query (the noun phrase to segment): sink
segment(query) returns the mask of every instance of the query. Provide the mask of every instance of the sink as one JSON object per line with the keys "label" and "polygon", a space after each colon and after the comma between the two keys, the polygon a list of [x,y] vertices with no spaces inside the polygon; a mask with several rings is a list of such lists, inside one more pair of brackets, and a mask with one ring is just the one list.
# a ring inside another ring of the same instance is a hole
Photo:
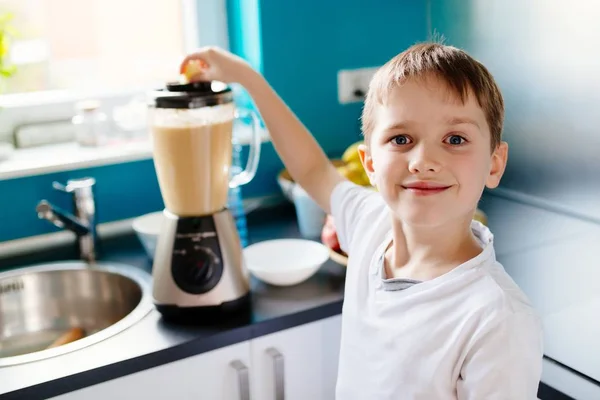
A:
{"label": "sink", "polygon": [[115,263],[100,263],[89,264],[79,261],[67,261],[37,265],[0,273],[0,367],[36,361],[72,352],[102,341],[128,328],[146,316],[154,307],[151,295],[151,275],[133,266]]}

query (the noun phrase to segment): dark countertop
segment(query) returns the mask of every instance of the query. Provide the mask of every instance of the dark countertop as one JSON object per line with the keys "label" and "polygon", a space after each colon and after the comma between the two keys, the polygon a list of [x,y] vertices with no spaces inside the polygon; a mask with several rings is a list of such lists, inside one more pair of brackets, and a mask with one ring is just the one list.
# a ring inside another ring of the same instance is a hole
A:
{"label": "dark countertop", "polygon": [[[160,314],[154,309],[138,323],[111,338],[77,351],[53,358],[15,366],[0,368],[0,399],[40,399],[55,396],[146,369],[285,329],[332,316],[341,313],[345,272],[345,267],[329,260],[307,281],[293,287],[277,287],[268,285],[253,278],[251,282],[252,300],[252,314],[203,326],[185,326],[169,324],[163,321]],[[277,238],[300,238],[293,209],[287,205],[272,209],[255,211],[248,216],[250,243]],[[151,273],[152,267],[135,235],[129,234],[104,240],[102,261],[111,261],[132,265]],[[38,263],[73,259],[76,255],[71,247],[62,247],[33,254],[29,254],[2,260],[3,267],[16,267]]]}

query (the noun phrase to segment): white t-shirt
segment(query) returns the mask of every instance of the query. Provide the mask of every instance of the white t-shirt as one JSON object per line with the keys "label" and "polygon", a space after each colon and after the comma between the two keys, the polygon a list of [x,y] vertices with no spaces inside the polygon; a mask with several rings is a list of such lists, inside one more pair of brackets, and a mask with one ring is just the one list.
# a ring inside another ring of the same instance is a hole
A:
{"label": "white t-shirt", "polygon": [[506,400],[536,399],[543,356],[541,322],[526,297],[494,257],[493,236],[485,226],[474,220],[472,229],[483,249],[479,255],[440,277],[415,284],[402,290],[386,290],[382,274],[382,256],[391,239],[391,213],[378,193],[348,182],[336,185],[331,197],[331,206],[341,248],[349,254],[342,319],[342,333],[337,391],[337,400],[382,400],[386,399],[435,400],[453,399]]}

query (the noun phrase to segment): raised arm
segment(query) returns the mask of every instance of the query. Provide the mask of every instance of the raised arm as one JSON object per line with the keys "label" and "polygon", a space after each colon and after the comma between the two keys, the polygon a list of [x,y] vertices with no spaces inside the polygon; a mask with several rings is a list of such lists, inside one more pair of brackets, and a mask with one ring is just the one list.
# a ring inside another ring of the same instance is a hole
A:
{"label": "raised arm", "polygon": [[330,195],[336,184],[345,179],[339,173],[311,134],[271,87],[261,74],[256,71],[242,59],[230,53],[218,48],[209,47],[201,49],[185,58],[181,65],[181,72],[187,75],[190,80],[219,80],[227,83],[236,82],[244,86],[254,101],[270,134],[274,147],[294,180],[303,187],[312,198],[328,213],[330,212]]}

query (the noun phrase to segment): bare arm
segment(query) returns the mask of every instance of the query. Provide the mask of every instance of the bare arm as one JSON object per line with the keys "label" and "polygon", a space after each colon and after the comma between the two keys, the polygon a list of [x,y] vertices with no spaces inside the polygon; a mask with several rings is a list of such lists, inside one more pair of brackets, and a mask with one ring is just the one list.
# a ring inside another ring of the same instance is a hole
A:
{"label": "bare arm", "polygon": [[205,48],[185,58],[181,66],[181,72],[185,72],[186,65],[192,60],[202,60],[202,64],[191,78],[199,80],[214,79],[226,82],[237,82],[244,86],[254,100],[270,134],[274,147],[291,175],[326,212],[330,213],[330,195],[336,184],[345,179],[339,173],[311,134],[271,87],[261,74],[252,69],[245,61],[223,50],[212,48]]}
{"label": "bare arm", "polygon": [[330,197],[335,185],[344,179],[338,172],[315,139],[282,100],[261,75],[252,70],[245,82],[240,82],[248,91],[254,100],[269,131],[275,148],[294,180],[300,184],[307,192],[326,212],[330,213]]}

